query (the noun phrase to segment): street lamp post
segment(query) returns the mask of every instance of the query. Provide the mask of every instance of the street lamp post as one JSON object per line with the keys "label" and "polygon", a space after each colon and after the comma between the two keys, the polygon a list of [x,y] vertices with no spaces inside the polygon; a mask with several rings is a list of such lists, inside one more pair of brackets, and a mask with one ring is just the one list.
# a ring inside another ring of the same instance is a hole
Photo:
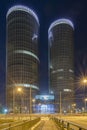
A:
{"label": "street lamp post", "polygon": [[85,98],[84,102],[85,100],[85,113],[86,111],[86,106],[87,98]]}
{"label": "street lamp post", "polygon": [[37,100],[33,99],[32,100],[32,104],[33,102],[32,107],[32,111],[35,112],[35,101]]}
{"label": "street lamp post", "polygon": [[30,87],[30,114],[32,113],[32,109],[31,106],[32,108],[31,99],[32,101],[31,96],[31,85]]}
{"label": "street lamp post", "polygon": [[14,113],[15,101],[14,89],[14,86],[13,88],[13,113]]}
{"label": "street lamp post", "polygon": [[29,112],[30,116],[30,120],[31,120],[32,108],[32,89],[30,85],[30,95],[29,99],[30,97],[29,104],[29,110],[30,108]]}
{"label": "street lamp post", "polygon": [[[21,87],[15,88],[17,87],[13,87],[13,113],[15,113],[15,101],[16,103],[15,99],[16,101],[15,96],[17,92],[20,93],[22,92],[22,88]],[[19,105],[21,105],[20,108],[20,113],[21,111],[22,104]],[[21,98],[21,97],[20,96],[20,98]],[[21,103],[21,102],[20,101],[20,103]]]}
{"label": "street lamp post", "polygon": [[76,104],[74,104],[76,103],[72,104],[73,112],[75,112]]}
{"label": "street lamp post", "polygon": [[[22,98],[21,100],[22,97],[20,95],[20,113],[22,113]],[[17,92],[21,94],[22,92],[22,88],[20,86],[18,89],[17,87]]]}
{"label": "street lamp post", "polygon": [[[81,77],[80,85],[81,85],[85,87],[87,86],[87,76],[83,76],[83,77]],[[87,102],[86,94],[84,93],[85,112],[86,112],[86,102]],[[87,92],[85,91],[85,92]]]}
{"label": "street lamp post", "polygon": [[62,108],[61,97],[61,90],[60,92],[60,115],[62,112]]}

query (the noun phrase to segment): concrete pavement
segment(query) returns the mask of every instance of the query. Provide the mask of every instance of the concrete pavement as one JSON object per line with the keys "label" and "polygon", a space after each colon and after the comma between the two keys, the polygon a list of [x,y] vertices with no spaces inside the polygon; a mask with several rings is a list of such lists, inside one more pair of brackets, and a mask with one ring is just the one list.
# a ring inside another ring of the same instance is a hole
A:
{"label": "concrete pavement", "polygon": [[47,118],[43,117],[45,118],[42,118],[41,123],[35,128],[32,130],[59,130],[56,125],[53,121],[46,117]]}
{"label": "concrete pavement", "polygon": [[51,120],[47,120],[47,122],[46,120],[42,129],[43,130],[58,130],[58,129],[55,123]]}

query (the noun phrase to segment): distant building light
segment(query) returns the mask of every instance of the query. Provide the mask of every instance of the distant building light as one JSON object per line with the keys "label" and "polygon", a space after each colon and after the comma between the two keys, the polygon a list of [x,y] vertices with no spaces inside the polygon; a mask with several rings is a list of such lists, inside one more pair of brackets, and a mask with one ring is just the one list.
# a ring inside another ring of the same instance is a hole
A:
{"label": "distant building light", "polygon": [[53,36],[52,32],[50,32],[48,37],[49,39],[50,46],[52,46]]}
{"label": "distant building light", "polygon": [[61,76],[59,77],[57,78],[59,79],[63,79],[63,77]]}
{"label": "distant building light", "polygon": [[44,96],[44,100],[48,100],[48,96]]}
{"label": "distant building light", "polygon": [[55,92],[51,91],[50,90],[50,94],[53,94]]}
{"label": "distant building light", "polygon": [[52,73],[55,73],[64,71],[64,69],[59,69],[52,71]]}
{"label": "distant building light", "polygon": [[50,65],[50,69],[54,68],[53,67],[51,63]]}
{"label": "distant building light", "polygon": [[39,89],[37,86],[30,84],[20,84],[16,83],[18,84],[11,84],[11,86],[13,86],[17,87],[15,86],[20,87],[18,86],[30,88]]}
{"label": "distant building light", "polygon": [[71,92],[73,90],[69,89],[64,89],[64,92]]}
{"label": "distant building light", "polygon": [[53,74],[57,72],[56,71],[52,71]]}
{"label": "distant building light", "polygon": [[35,33],[32,38],[32,41],[37,40],[38,37]]}
{"label": "distant building light", "polygon": [[49,34],[49,39],[53,39],[53,35],[51,31]]}
{"label": "distant building light", "polygon": [[7,113],[9,111],[6,109],[4,109],[4,113]]}
{"label": "distant building light", "polygon": [[36,95],[36,99],[45,100],[54,100],[54,95]]}
{"label": "distant building light", "polygon": [[58,69],[59,72],[64,71],[64,69]]}
{"label": "distant building light", "polygon": [[75,72],[71,69],[69,69],[69,72],[73,73]]}

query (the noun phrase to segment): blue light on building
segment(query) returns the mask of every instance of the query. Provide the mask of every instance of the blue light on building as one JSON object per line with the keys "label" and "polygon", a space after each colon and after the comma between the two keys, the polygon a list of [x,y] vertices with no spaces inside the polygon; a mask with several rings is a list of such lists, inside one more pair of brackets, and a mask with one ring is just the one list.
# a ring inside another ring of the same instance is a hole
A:
{"label": "blue light on building", "polygon": [[35,107],[36,113],[54,113],[55,112],[54,107],[54,95],[36,95],[35,100],[36,100],[36,104],[35,106],[36,108]]}

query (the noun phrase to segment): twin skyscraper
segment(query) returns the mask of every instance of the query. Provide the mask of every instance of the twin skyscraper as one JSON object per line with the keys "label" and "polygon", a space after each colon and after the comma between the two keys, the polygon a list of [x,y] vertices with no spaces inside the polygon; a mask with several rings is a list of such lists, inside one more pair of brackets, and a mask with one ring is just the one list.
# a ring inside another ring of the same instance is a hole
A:
{"label": "twin skyscraper", "polygon": [[[34,11],[27,7],[22,5],[18,5],[10,8],[7,13],[6,18],[6,46],[7,44],[6,51],[6,59],[7,63],[6,70],[7,68],[6,75],[6,94],[7,106],[10,112],[11,111],[16,111],[16,112],[20,111],[23,113],[31,111],[29,110],[30,102],[31,98],[35,97],[36,93],[37,95],[39,91],[39,67],[40,61],[38,55],[38,41],[39,31],[38,31],[40,26],[38,18]],[[74,29],[73,25],[71,21],[67,19],[61,19],[54,21],[50,26],[48,30],[48,39],[49,49],[48,53],[49,57],[49,70],[49,92],[55,95],[55,100],[58,104],[60,97],[60,92],[62,96],[62,105],[63,103],[62,109],[67,109],[71,107],[71,104],[75,101],[73,100],[74,94],[74,63],[73,48],[74,40],[73,35]],[[21,108],[20,104],[22,104]]]}

